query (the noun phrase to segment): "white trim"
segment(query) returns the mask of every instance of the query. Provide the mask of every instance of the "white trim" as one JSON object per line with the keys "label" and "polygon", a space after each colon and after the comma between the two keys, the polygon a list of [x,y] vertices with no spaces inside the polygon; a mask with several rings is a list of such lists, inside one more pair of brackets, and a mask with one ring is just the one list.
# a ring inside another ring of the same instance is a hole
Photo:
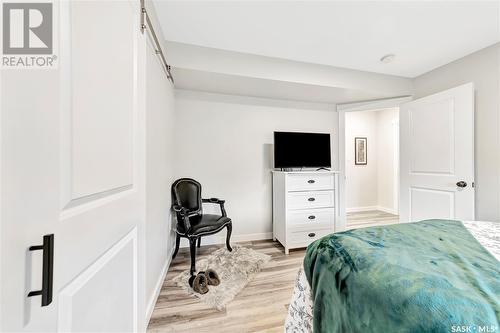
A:
{"label": "white trim", "polygon": [[379,207],[378,205],[377,210],[380,211],[391,214],[396,215],[398,215],[398,213],[395,209],[391,208],[384,207],[380,206]]}
{"label": "white trim", "polygon": [[397,107],[401,104],[413,100],[412,96],[400,96],[402,97],[397,97],[377,100],[357,102],[354,103],[340,104],[337,105],[337,110],[346,112],[355,111],[367,111],[385,109],[389,109]]}
{"label": "white trim", "polygon": [[135,227],[109,249],[93,263],[81,273],[72,281],[59,292],[58,299],[59,303],[58,310],[58,332],[68,332],[72,331],[72,299],[77,292],[83,287],[121,251],[132,241],[133,247],[133,327],[136,332],[138,329],[137,307],[138,299],[138,290],[137,251],[137,227]]}
{"label": "white trim", "polygon": [[363,207],[354,207],[346,208],[346,213],[364,212],[369,211],[373,211],[378,210],[379,207],[377,206],[367,206]]}
{"label": "white trim", "polygon": [[339,211],[341,206],[340,202],[341,198],[340,198],[338,189],[339,183],[339,174],[337,171],[334,175],[334,189],[335,187],[334,194],[335,198],[334,199],[334,207],[335,215],[333,229],[334,232],[341,231],[336,229],[342,225],[343,222],[344,229],[342,230],[345,230],[345,221],[341,221],[341,215]]}
{"label": "white trim", "polygon": [[346,181],[345,140],[345,111],[338,111],[338,167],[339,171],[338,178],[338,182],[336,185],[338,189],[337,193],[339,197],[337,210],[338,218],[336,218],[334,230],[337,232],[346,230],[347,223],[346,216],[346,197],[345,192]]}
{"label": "white trim", "polygon": [[401,104],[413,100],[412,96],[397,96],[399,97],[368,101],[362,101],[354,103],[338,104],[336,108],[338,113],[338,149],[339,171],[339,183],[338,185],[340,201],[339,213],[340,217],[337,225],[335,231],[341,231],[345,229],[346,221],[346,217],[345,184],[346,180],[345,167],[346,162],[345,153],[345,112],[369,110],[375,110],[393,108],[399,108]]}
{"label": "white trim", "polygon": [[[249,234],[235,235],[231,237],[231,242],[240,242],[256,240],[265,240],[272,239],[273,234],[271,233],[273,232],[267,232],[265,233],[257,233]],[[220,238],[224,241],[222,243],[226,242],[225,241],[225,236],[222,238]]]}
{"label": "white trim", "polygon": [[399,202],[400,180],[399,171],[400,167],[399,146],[399,107],[398,109],[398,119],[393,121],[392,125],[393,135],[393,145],[394,149],[393,154],[393,167],[394,165],[393,172],[393,208],[394,214],[399,215]]}
{"label": "white trim", "polygon": [[[263,233],[259,233],[236,235],[231,235],[231,244],[238,242],[252,241],[261,240],[268,240],[273,238],[273,232],[267,232]],[[225,244],[226,234],[223,229],[221,232],[221,235],[214,235],[202,237],[202,245],[212,245]],[[187,239],[181,238],[180,248],[189,247]]]}
{"label": "white trim", "polygon": [[146,329],[149,324],[152,315],[158,298],[160,294],[162,287],[172,260],[172,256],[175,249],[173,246],[163,267],[155,286],[153,295],[149,301],[146,309],[146,313],[145,317]]}
{"label": "white trim", "polygon": [[364,207],[355,207],[347,208],[346,211],[348,213],[367,212],[370,211],[380,211],[395,215],[398,215],[398,213],[395,209],[379,206],[366,206]]}

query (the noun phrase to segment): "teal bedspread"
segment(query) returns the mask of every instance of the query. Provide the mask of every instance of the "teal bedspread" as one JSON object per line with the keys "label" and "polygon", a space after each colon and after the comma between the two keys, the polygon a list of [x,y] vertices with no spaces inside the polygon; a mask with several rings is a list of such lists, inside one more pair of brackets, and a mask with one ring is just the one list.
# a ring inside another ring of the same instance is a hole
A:
{"label": "teal bedspread", "polygon": [[500,332],[500,263],[486,250],[477,241],[459,221],[437,220],[427,220],[422,222],[358,229],[332,234],[314,242],[308,247],[304,261],[305,274],[311,287],[313,299],[313,326],[315,332],[341,333],[372,332],[388,333],[393,332],[403,333],[446,332]]}

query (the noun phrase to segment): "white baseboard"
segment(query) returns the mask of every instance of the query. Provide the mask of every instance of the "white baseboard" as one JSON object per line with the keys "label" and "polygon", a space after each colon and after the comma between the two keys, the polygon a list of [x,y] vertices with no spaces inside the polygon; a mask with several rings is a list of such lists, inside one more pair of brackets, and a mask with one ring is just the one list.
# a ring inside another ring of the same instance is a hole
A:
{"label": "white baseboard", "polygon": [[[238,242],[250,241],[261,240],[265,240],[272,239],[274,233],[270,232],[265,232],[267,233],[259,233],[249,234],[239,235],[235,235],[233,240],[233,236],[231,241]],[[225,243],[225,239],[224,237],[224,241]]]}
{"label": "white baseboard", "polygon": [[[272,239],[272,232],[267,232],[265,233],[256,233],[252,234],[232,235],[231,237],[231,243],[238,242]],[[202,245],[212,245],[225,244],[226,236],[225,232],[221,232],[221,235],[217,235],[207,236],[202,238]],[[190,247],[189,246],[187,239],[181,237],[181,241],[180,248],[186,247]]]}
{"label": "white baseboard", "polygon": [[361,212],[371,211],[378,210],[378,206],[366,206],[364,207],[354,207],[346,208],[346,212],[348,213]]}
{"label": "white baseboard", "polygon": [[364,212],[371,211],[380,211],[395,215],[398,215],[398,213],[395,209],[379,206],[367,206],[365,207],[355,207],[347,208],[346,211],[348,213]]}
{"label": "white baseboard", "polygon": [[158,298],[164,281],[166,277],[172,258],[173,252],[175,249],[175,243],[168,256],[162,269],[156,284],[153,295],[147,304],[146,311],[146,315],[145,320],[146,326],[145,331],[150,320],[156,304]]}
{"label": "white baseboard", "polygon": [[399,213],[397,211],[392,208],[388,208],[380,206],[378,206],[377,210],[391,214],[395,215],[399,215]]}

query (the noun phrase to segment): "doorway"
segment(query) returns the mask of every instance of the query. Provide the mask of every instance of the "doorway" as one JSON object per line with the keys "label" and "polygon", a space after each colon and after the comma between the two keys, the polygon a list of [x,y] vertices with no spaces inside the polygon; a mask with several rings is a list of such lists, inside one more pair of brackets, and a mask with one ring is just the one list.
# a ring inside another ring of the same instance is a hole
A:
{"label": "doorway", "polygon": [[345,112],[345,157],[344,161],[345,175],[346,229],[399,223],[399,107]]}

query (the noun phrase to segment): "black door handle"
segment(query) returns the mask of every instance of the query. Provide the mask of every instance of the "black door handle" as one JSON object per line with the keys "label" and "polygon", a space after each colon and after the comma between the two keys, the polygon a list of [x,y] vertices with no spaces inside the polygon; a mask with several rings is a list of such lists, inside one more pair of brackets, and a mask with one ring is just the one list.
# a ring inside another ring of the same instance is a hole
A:
{"label": "black door handle", "polygon": [[309,233],[308,235],[309,237],[313,237],[317,234],[313,233]]}
{"label": "black door handle", "polygon": [[53,266],[54,244],[54,234],[44,235],[42,245],[32,246],[28,249],[31,251],[42,250],[43,252],[43,256],[42,289],[37,291],[29,291],[28,297],[36,296],[41,295],[42,297],[41,302],[41,306],[45,306],[49,305],[52,301],[53,275]]}
{"label": "black door handle", "polygon": [[312,220],[316,218],[314,215],[310,215],[309,217],[308,215],[308,219]]}
{"label": "black door handle", "polygon": [[307,201],[311,201],[311,202],[316,200],[314,199],[316,198],[312,197],[307,199],[309,200]]}
{"label": "black door handle", "polygon": [[461,188],[465,188],[467,185],[468,184],[464,181],[460,181],[456,183],[456,186]]}
{"label": "black door handle", "polygon": [[308,183],[311,184],[315,183],[315,180],[308,180]]}

